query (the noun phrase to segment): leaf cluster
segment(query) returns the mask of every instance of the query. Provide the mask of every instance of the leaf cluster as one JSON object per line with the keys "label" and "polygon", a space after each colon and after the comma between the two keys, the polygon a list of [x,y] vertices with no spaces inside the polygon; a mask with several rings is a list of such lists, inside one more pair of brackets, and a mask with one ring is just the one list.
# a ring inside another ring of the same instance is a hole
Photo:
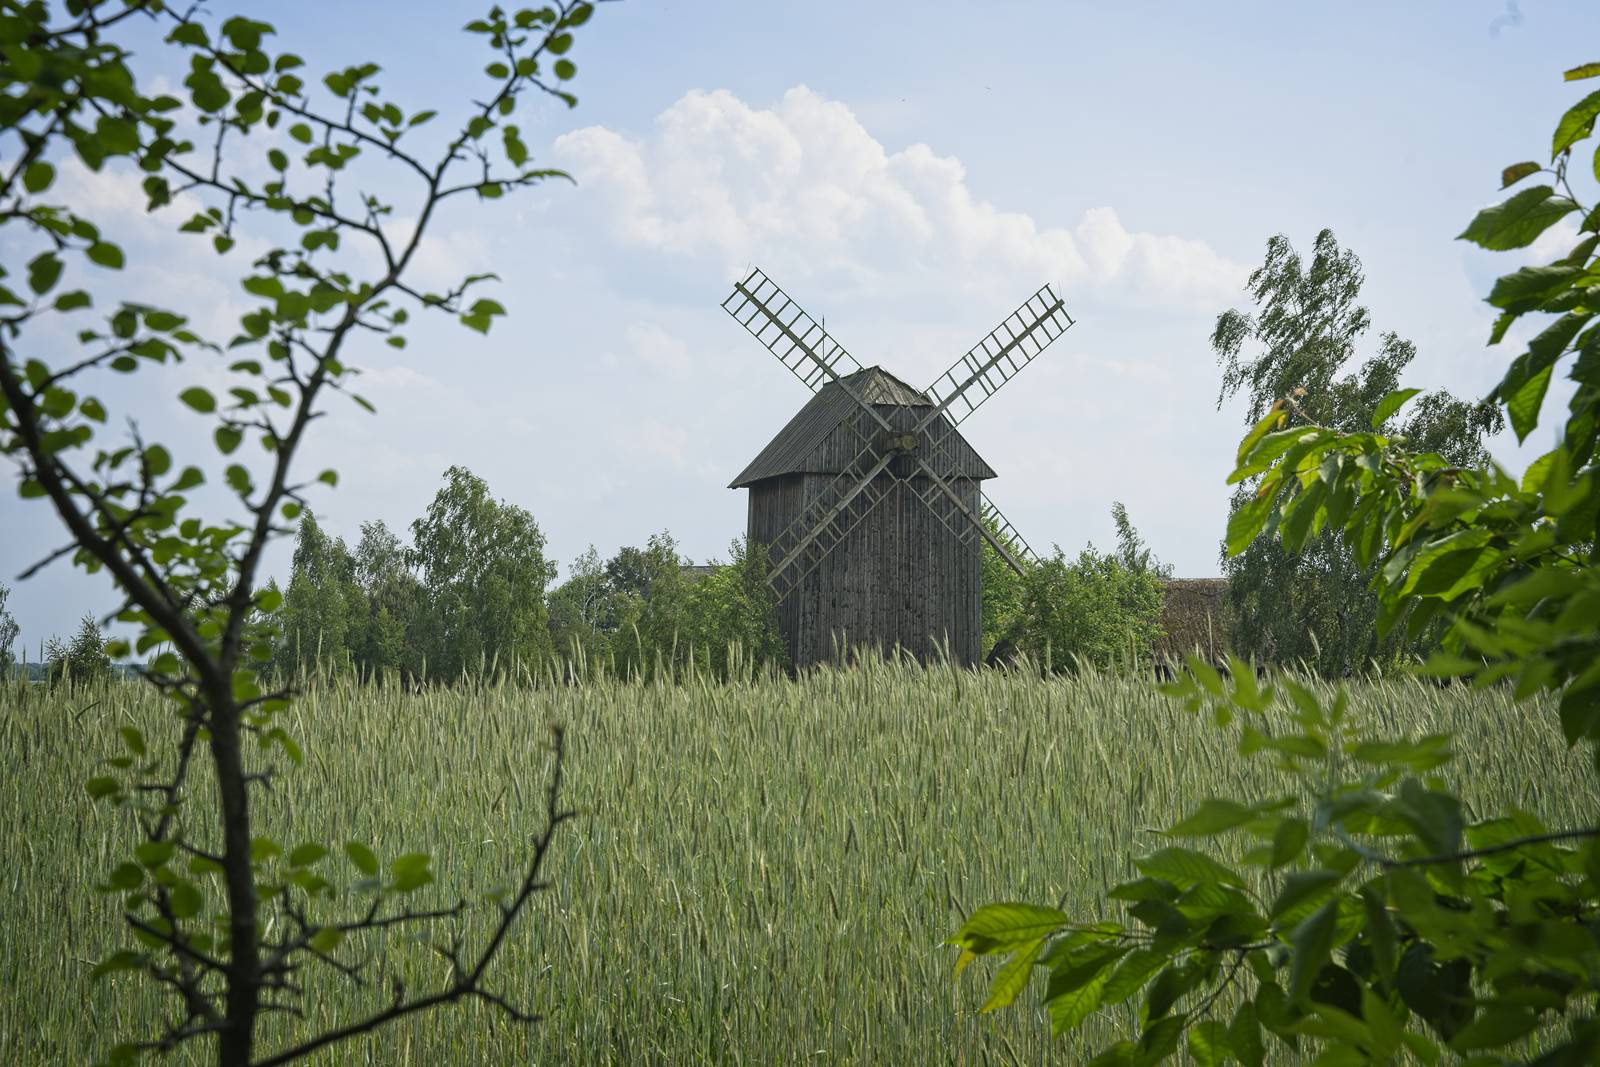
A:
{"label": "leaf cluster", "polygon": [[[1156,1064],[1184,1046],[1198,1064],[1262,1064],[1274,1046],[1313,1054],[1318,1065],[1416,1062],[1579,1064],[1600,1058],[1600,1029],[1592,1010],[1600,988],[1600,826],[1549,829],[1525,811],[1471,815],[1441,775],[1452,759],[1448,735],[1395,736],[1378,723],[1352,721],[1343,692],[1290,678],[1262,684],[1251,665],[1234,661],[1227,677],[1196,659],[1168,692],[1234,734],[1241,760],[1270,760],[1297,788],[1265,799],[1213,798],[1164,831],[1174,843],[1136,861],[1140,876],[1107,892],[1119,914],[1087,922],[1053,909],[1007,904],[981,907],[954,936],[962,967],[978,956],[1000,956],[988,1007],[1011,1003],[1038,967],[1048,973],[1044,996],[1057,1032],[1076,1027],[1091,1014],[1139,996],[1138,1035],[1104,1048],[1095,1064]],[[1574,388],[1556,445],[1517,478],[1486,459],[1447,455],[1385,428],[1417,390],[1390,388],[1362,426],[1336,425],[1297,387],[1266,405],[1240,446],[1230,483],[1247,488],[1228,525],[1227,551],[1236,555],[1270,538],[1291,554],[1336,531],[1362,568],[1371,568],[1381,630],[1442,626],[1445,646],[1423,670],[1457,684],[1504,687],[1514,700],[1552,694],[1566,738],[1600,753],[1600,501],[1596,457],[1600,412],[1600,211],[1581,206],[1567,179],[1600,113],[1600,91],[1572,105],[1556,126],[1549,168],[1532,161],[1506,168],[1505,187],[1544,173],[1551,179],[1480,213],[1461,237],[1488,249],[1522,249],[1569,215],[1582,217],[1573,249],[1548,266],[1520,268],[1495,283],[1488,301],[1501,312],[1489,340],[1499,344],[1525,315],[1545,316],[1492,395],[1520,438],[1536,428],[1552,375],[1564,363]],[[1319,346],[1313,322],[1282,319],[1287,351]],[[1230,851],[1175,843],[1190,838],[1225,840]],[[1569,81],[1600,76],[1600,63],[1568,71]]]}

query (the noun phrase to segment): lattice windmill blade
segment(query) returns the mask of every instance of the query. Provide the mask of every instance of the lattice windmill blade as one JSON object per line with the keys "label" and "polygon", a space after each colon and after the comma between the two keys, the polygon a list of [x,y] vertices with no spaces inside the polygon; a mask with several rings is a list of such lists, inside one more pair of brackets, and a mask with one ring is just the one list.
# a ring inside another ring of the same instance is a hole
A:
{"label": "lattice windmill blade", "polygon": [[807,313],[757,267],[736,287],[721,306],[812,391],[816,392],[829,382],[845,377],[862,369],[860,364]]}
{"label": "lattice windmill blade", "polygon": [[1021,534],[989,498],[986,494],[980,494],[980,516],[986,525],[994,527],[997,531],[999,539],[1005,542],[1018,559],[1031,565],[1039,562],[1038,558]]}
{"label": "lattice windmill blade", "polygon": [[942,476],[930,466],[922,456],[913,456],[914,460],[923,475],[927,477],[929,485],[916,494],[950,530],[965,544],[975,532],[988,542],[1011,568],[1020,575],[1025,573],[1024,567],[1008,545],[987,528],[979,515],[968,506]]}
{"label": "lattice windmill blade", "polygon": [[1060,298],[1047,283],[981,341],[957,361],[925,391],[934,399],[935,409],[923,420],[924,427],[941,413],[946,413],[954,425],[959,425],[1074,323]]}
{"label": "lattice windmill blade", "polygon": [[836,476],[775,540],[769,551],[774,563],[766,578],[780,603],[809,575],[836,546],[877,507],[893,488],[893,479],[878,480],[896,454],[890,452],[878,457],[870,444],[845,471]]}

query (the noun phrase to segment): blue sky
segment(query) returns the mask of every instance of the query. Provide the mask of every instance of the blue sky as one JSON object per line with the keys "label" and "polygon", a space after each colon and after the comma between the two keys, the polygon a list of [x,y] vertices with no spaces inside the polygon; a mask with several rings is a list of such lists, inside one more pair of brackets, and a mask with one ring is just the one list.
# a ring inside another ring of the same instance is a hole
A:
{"label": "blue sky", "polygon": [[[1420,347],[1409,383],[1481,396],[1511,353],[1487,350],[1483,292],[1516,259],[1477,252],[1452,238],[1495,193],[1501,166],[1539,155],[1557,116],[1578,94],[1559,72],[1597,56],[1594,3],[1488,0],[1393,3],[672,3],[629,0],[603,6],[576,46],[578,109],[540,103],[522,123],[534,154],[579,180],[445,213],[420,269],[425,282],[492,268],[509,315],[486,339],[440,322],[422,327],[402,354],[375,345],[354,355],[378,416],[337,405],[310,440],[307,467],[338,466],[342,485],[315,501],[324,523],[352,540],[366,518],[402,530],[428,503],[446,466],[464,464],[536,516],[563,565],[593,542],[604,554],[668,528],[696,560],[719,555],[744,526],[744,496],[724,485],[806,399],[804,389],[717,308],[733,279],[760,264],[860,359],[925,385],[1043,282],[1054,281],[1080,323],[962,428],[1001,475],[987,490],[1035,546],[1111,541],[1110,502],[1121,499],[1156,552],[1186,576],[1215,575],[1240,410],[1215,407],[1218,373],[1206,338],[1275,232],[1306,249],[1323,226],[1363,258],[1375,331],[1395,330]],[[315,70],[373,58],[402,106],[456,113],[480,86],[481,46],[457,32],[470,4],[273,4],[281,47],[302,52]],[[245,299],[232,283],[249,260],[214,258],[168,232],[182,220],[142,217],[129,175],[64,173],[62,186],[96,203],[138,268],[124,283],[224,329]],[[17,587],[11,599],[28,647],[116,604],[108,586],[59,564]],[[0,571],[9,579],[60,541],[47,509],[9,494],[0,500]],[[171,403],[183,375],[216,373],[196,364],[118,397],[181,444],[204,431]]]}

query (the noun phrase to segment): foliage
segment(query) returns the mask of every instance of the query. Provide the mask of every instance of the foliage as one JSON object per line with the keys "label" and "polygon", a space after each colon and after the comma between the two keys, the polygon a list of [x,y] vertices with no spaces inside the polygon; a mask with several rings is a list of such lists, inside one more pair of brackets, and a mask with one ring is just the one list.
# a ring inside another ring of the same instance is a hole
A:
{"label": "foliage", "polygon": [[0,582],[0,681],[10,678],[20,659],[14,651],[20,632],[20,627],[9,610],[8,603],[11,590],[6,584]]}
{"label": "foliage", "polygon": [[740,669],[768,665],[781,668],[788,667],[788,653],[778,629],[776,595],[766,581],[769,557],[765,547],[740,539],[729,544],[730,561],[691,586],[686,599],[684,634],[689,655],[719,678],[726,678]]}
{"label": "foliage", "polygon": [[486,481],[455,465],[445,472],[445,482],[423,516],[412,523],[412,558],[420,582],[418,640],[428,673],[444,678],[518,664],[537,666],[552,654],[544,601],[546,587],[555,578],[555,566],[544,559],[545,538],[529,511],[491,497]]}
{"label": "foliage", "polygon": [[[1258,800],[1208,799],[1165,831],[1170,838],[1243,837],[1243,863],[1264,868],[1254,879],[1207,853],[1173,843],[1137,861],[1142,876],[1109,891],[1127,914],[1105,923],[1073,922],[1064,911],[1016,904],[980,907],[954,937],[965,953],[1010,956],[994,979],[992,1005],[1009,1002],[1025,987],[1036,962],[1050,972],[1045,995],[1057,1031],[1078,1026],[1098,1008],[1144,993],[1139,1037],[1105,1048],[1100,1064],[1157,1062],[1185,1042],[1197,1062],[1261,1064],[1266,1042],[1316,1046],[1319,1063],[1439,1062],[1577,1064],[1600,1058],[1600,1023],[1592,1015],[1600,984],[1600,832],[1590,805],[1579,827],[1553,830],[1521,805],[1545,783],[1539,767],[1501,804],[1469,808],[1441,777],[1452,757],[1449,734],[1404,732],[1388,716],[1352,717],[1344,689],[1328,697],[1290,679],[1262,687],[1246,664],[1235,663],[1228,682],[1199,662],[1172,693],[1234,733],[1241,757],[1275,762],[1299,787]],[[1569,167],[1600,114],[1600,90],[1571,107],[1556,127],[1549,169],[1531,161],[1506,168],[1506,188],[1540,173],[1552,178],[1479,213],[1461,237],[1489,249],[1524,248],[1568,214],[1583,218],[1575,248],[1552,265],[1521,268],[1499,279],[1487,299],[1501,312],[1489,340],[1498,344],[1525,314],[1553,315],[1513,361],[1493,394],[1521,439],[1535,429],[1554,368],[1569,355],[1574,389],[1558,444],[1515,479],[1495,465],[1467,466],[1383,432],[1384,424],[1417,390],[1390,391],[1362,429],[1325,426],[1292,394],[1272,404],[1240,445],[1233,483],[1255,478],[1257,487],[1229,523],[1230,552],[1269,536],[1296,552],[1327,529],[1341,530],[1362,566],[1374,566],[1380,628],[1443,624],[1445,646],[1426,670],[1516,698],[1552,697],[1565,741],[1600,756],[1600,484],[1595,460],[1600,418],[1600,288],[1600,211],[1584,209],[1570,187]],[[1600,75],[1600,63],[1569,71],[1572,80]]]}
{"label": "foliage", "polygon": [[[293,692],[263,687],[279,596],[259,583],[263,552],[304,511],[311,486],[337,482],[333,470],[308,478],[296,464],[307,427],[353,379],[349,362],[366,342],[402,347],[412,311],[448,314],[481,333],[505,310],[496,300],[468,296],[489,275],[470,276],[444,294],[417,290],[408,275],[441,205],[467,195],[489,201],[557,175],[534,167],[512,118],[523,96],[545,94],[570,103],[572,35],[594,11],[585,1],[489,15],[466,26],[491,55],[460,125],[433,135],[434,109],[406,110],[382,90],[378,65],[363,62],[308,79],[301,57],[269,50],[272,26],[240,15],[214,21],[201,3],[171,9],[161,0],[78,0],[6,5],[0,23],[0,178],[0,452],[19,465],[18,494],[51,507],[71,540],[60,552],[90,572],[108,571],[125,600],[116,618],[134,631],[137,654],[158,650],[145,675],[172,709],[157,738],[123,726],[120,753],[86,785],[91,798],[124,810],[140,841],[105,869],[99,886],[122,903],[132,946],[103,958],[96,973],[131,972],[168,990],[173,1008],[166,1027],[113,1047],[112,1061],[202,1040],[227,1064],[286,1062],[437,1004],[470,997],[527,1018],[485,986],[485,971],[534,890],[554,826],[566,818],[552,791],[518,886],[500,905],[486,940],[470,953],[461,938],[440,943],[451,977],[430,993],[397,994],[352,1020],[289,1040],[264,1015],[299,1011],[311,973],[359,979],[381,937],[463,918],[467,909],[407,910],[406,897],[433,878],[426,854],[402,854],[383,867],[363,842],[344,849],[358,877],[345,886],[315,841],[292,846],[255,831],[256,797],[274,777],[273,752],[296,764],[304,757],[286,725]],[[72,167],[139,181],[150,211],[200,205],[178,228],[237,269],[251,305],[224,346],[204,339],[181,311],[115,299],[110,277],[127,259],[105,228],[120,221],[105,203],[70,197],[58,174]],[[217,457],[178,456],[127,418],[128,436],[107,441],[105,427],[125,424],[117,400],[136,394],[117,377],[193,358],[206,365],[175,397],[208,427]],[[180,95],[151,89],[129,48],[137,40],[143,60],[163,47],[188,67]],[[265,250],[247,264],[228,258],[246,231]],[[191,771],[203,762],[214,772],[203,790],[190,789]],[[404,187],[406,203],[389,204],[369,190]],[[226,509],[202,518],[197,492],[210,483],[204,501]]]}
{"label": "foliage", "polygon": [[[1218,404],[1244,392],[1249,423],[1256,423],[1278,398],[1294,395],[1305,416],[1338,431],[1368,429],[1383,399],[1398,387],[1401,373],[1416,355],[1416,346],[1391,332],[1382,336],[1376,354],[1342,377],[1339,372],[1356,361],[1356,344],[1370,326],[1369,312],[1358,303],[1364,274],[1354,252],[1340,248],[1331,230],[1318,234],[1310,264],[1305,264],[1282,234],[1269,240],[1265,262],[1251,274],[1247,287],[1258,308],[1253,316],[1234,309],[1220,315],[1211,340],[1224,370]],[[1374,661],[1393,664],[1438,647],[1439,628],[1421,628],[1409,638],[1403,628],[1379,635],[1371,566],[1359,560],[1342,531],[1330,527],[1292,551],[1268,539],[1255,540],[1240,553],[1225,550],[1223,563],[1236,625],[1235,642],[1241,652],[1261,662],[1308,663],[1329,674],[1348,674]],[[1491,404],[1466,403],[1441,390],[1420,398],[1403,423],[1390,413],[1396,432],[1415,450],[1438,452],[1460,467],[1487,463],[1482,438],[1502,428],[1501,412]],[[1231,508],[1235,513],[1249,504],[1253,483],[1236,491]],[[1260,349],[1252,358],[1242,356],[1247,341]]]}
{"label": "foliage", "polygon": [[1159,622],[1162,609],[1162,581],[1171,575],[1141,541],[1121,503],[1113,504],[1112,515],[1117,528],[1118,550],[1105,554],[1088,545],[1071,561],[1057,546],[1052,555],[1025,565],[1025,573],[1018,575],[986,543],[984,551],[984,619],[986,656],[992,661],[1007,659],[1021,653],[1047,669],[1068,669],[1081,664],[1104,669],[1147,659],[1154,641],[1160,636]]}
{"label": "foliage", "polygon": [[592,546],[572,563],[568,579],[553,591],[549,600],[550,626],[555,646],[574,669],[586,672],[605,671],[625,677],[676,677],[691,663],[719,678],[768,665],[787,667],[787,652],[777,628],[776,599],[766,581],[766,553],[750,551],[741,540],[731,543],[729,563],[710,562],[711,575],[694,579],[669,532],[651,535],[644,547],[626,546],[603,564]]}
{"label": "foliage", "polygon": [[355,577],[365,596],[365,629],[351,649],[354,661],[369,676],[388,671],[399,670],[411,675],[421,674],[423,663],[411,631],[417,626],[421,600],[421,588],[410,567],[409,553],[402,541],[379,520],[361,523],[361,536],[354,553]]}
{"label": "foliage", "polygon": [[[1024,620],[1024,575],[1017,573],[986,540],[982,546],[981,567],[982,589],[981,602],[982,650],[986,663],[1003,662],[1016,654],[1016,639]],[[990,533],[998,539],[1002,532],[998,523],[988,518],[982,518]],[[1031,556],[1018,557],[1025,569],[1032,566]]]}
{"label": "foliage", "polygon": [[106,640],[104,632],[98,621],[91,615],[86,615],[81,619],[78,631],[69,642],[64,643],[58,638],[51,638],[46,647],[46,677],[52,687],[63,684],[75,687],[92,685],[112,675],[112,661],[106,650]]}
{"label": "foliage", "polygon": [[360,643],[367,626],[365,593],[357,581],[355,559],[342,539],[328,536],[308,511],[300,517],[289,581],[276,620],[278,631],[273,666],[293,677],[304,676],[317,662],[342,661],[349,649]]}

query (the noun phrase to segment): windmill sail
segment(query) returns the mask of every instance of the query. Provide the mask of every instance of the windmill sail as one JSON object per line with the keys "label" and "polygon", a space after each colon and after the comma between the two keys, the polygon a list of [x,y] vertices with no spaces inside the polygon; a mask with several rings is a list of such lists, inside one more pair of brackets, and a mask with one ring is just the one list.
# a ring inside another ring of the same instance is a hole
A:
{"label": "windmill sail", "polygon": [[861,370],[861,365],[810,316],[759,269],[753,269],[721,306],[812,391],[816,392],[828,383]]}
{"label": "windmill sail", "polygon": [[925,421],[930,421],[940,413],[946,413],[955,426],[961,423],[1075,322],[1064,309],[1064,303],[1047,283],[937,379],[927,390],[935,403],[935,410]]}
{"label": "windmill sail", "polygon": [[808,503],[768,548],[772,564],[767,579],[780,602],[886,497],[893,486],[893,476],[879,479],[895,456],[888,451],[879,456],[870,442],[845,469],[831,480],[813,500]]}

